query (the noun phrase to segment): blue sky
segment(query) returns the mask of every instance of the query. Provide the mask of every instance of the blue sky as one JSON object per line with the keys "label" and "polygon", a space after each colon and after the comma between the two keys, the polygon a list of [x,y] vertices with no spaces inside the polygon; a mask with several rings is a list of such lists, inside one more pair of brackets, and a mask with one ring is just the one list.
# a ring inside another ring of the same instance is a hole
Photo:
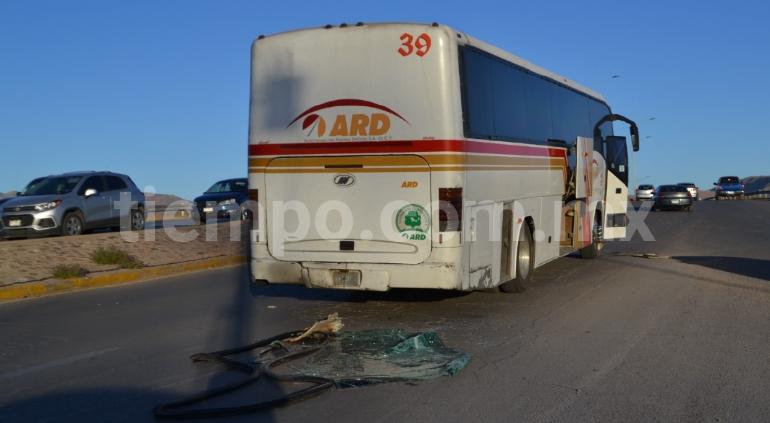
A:
{"label": "blue sky", "polygon": [[106,169],[127,173],[141,186],[152,185],[159,191],[191,198],[218,179],[245,175],[248,116],[249,46],[255,36],[329,23],[390,21],[439,22],[448,24],[603,93],[615,111],[639,121],[643,148],[633,159],[632,182],[659,183],[690,181],[706,187],[723,173],[744,176],[770,173],[767,123],[770,119],[770,6],[761,1],[721,2],[685,1],[504,2],[400,1],[376,2],[351,1],[275,2],[251,1],[53,1],[3,0],[0,9],[0,191],[19,189],[35,176],[74,170]]}

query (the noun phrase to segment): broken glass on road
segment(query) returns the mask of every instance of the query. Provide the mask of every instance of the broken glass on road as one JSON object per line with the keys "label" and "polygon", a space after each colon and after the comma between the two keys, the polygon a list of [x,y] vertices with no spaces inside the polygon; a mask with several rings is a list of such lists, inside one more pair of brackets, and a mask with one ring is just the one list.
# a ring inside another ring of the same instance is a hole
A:
{"label": "broken glass on road", "polygon": [[348,387],[395,381],[416,381],[454,375],[465,367],[470,359],[468,354],[447,347],[434,331],[410,333],[400,329],[375,329],[358,331],[344,331],[329,339],[318,351],[301,361],[294,361],[286,367],[291,368],[291,373],[317,376],[335,380],[337,387]]}

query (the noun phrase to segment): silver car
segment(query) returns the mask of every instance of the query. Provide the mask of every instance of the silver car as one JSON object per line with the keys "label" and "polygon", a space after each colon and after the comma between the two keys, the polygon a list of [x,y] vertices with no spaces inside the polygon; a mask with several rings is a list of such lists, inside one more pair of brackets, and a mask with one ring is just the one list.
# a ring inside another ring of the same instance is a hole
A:
{"label": "silver car", "polygon": [[638,201],[645,200],[649,200],[653,199],[655,191],[654,186],[645,184],[643,185],[639,185],[635,192],[635,199]]}
{"label": "silver car", "polygon": [[683,186],[688,189],[687,190],[693,199],[693,200],[698,201],[699,199],[699,190],[697,186],[693,183],[689,182],[684,182],[682,183],[678,183],[679,186]]}
{"label": "silver car", "polygon": [[[144,213],[145,196],[128,176],[110,172],[73,172],[49,177],[20,196],[5,202],[0,211],[0,238],[23,238],[50,234],[69,235],[78,235],[87,230],[102,228],[120,229],[122,225],[134,230],[143,229],[145,224]],[[131,201],[129,206],[120,208],[121,194]]]}

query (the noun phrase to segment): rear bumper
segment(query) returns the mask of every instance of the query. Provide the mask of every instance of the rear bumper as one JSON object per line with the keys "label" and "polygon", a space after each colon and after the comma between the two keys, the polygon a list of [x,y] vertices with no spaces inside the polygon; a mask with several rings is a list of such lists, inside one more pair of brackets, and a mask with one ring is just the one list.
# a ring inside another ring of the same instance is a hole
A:
{"label": "rear bumper", "polygon": [[[216,218],[232,218],[233,216],[240,217],[241,212],[239,204],[235,203],[223,205],[215,205],[207,206],[199,202],[196,206],[201,221],[202,220],[206,220],[211,217],[216,216]],[[204,209],[210,209],[210,211],[204,211]]]}
{"label": "rear bumper", "polygon": [[679,198],[667,199],[669,198],[660,199],[660,198],[655,201],[655,205],[660,208],[676,208],[687,207],[692,205],[692,198],[688,197],[689,198]]}
{"label": "rear bumper", "polygon": [[[419,264],[341,263],[313,262],[288,262],[276,260],[270,256],[265,245],[252,245],[252,253],[250,264],[253,279],[266,281],[273,284],[301,284],[308,287],[384,291],[394,288],[461,289],[460,270],[460,247],[434,248],[428,260]],[[334,273],[341,270],[354,271],[361,271],[361,284],[355,287],[334,285]]]}
{"label": "rear bumper", "polygon": [[733,191],[717,191],[715,195],[719,197],[732,197],[741,196],[745,195],[743,190],[735,190]]}

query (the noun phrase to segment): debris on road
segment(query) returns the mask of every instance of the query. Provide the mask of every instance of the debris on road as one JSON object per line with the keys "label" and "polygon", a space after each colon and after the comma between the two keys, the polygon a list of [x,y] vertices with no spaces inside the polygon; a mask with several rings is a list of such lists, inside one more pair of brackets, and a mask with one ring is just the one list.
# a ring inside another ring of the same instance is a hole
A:
{"label": "debris on road", "polygon": [[437,333],[432,331],[413,333],[393,328],[341,332],[322,347],[318,352],[302,362],[292,366],[295,371],[305,374],[332,379],[338,388],[343,388],[398,381],[411,382],[455,375],[471,361],[469,355],[447,347],[441,340]]}
{"label": "debris on road", "polygon": [[655,253],[624,253],[619,252],[615,253],[611,253],[610,255],[613,256],[632,257],[650,259],[670,259],[672,256],[666,256],[658,255]]}
{"label": "debris on road", "polygon": [[[468,354],[446,347],[435,332],[409,333],[399,328],[339,332],[344,325],[336,312],[304,330],[289,332],[260,340],[248,345],[215,352],[195,354],[190,358],[195,362],[216,362],[249,376],[224,386],[215,387],[196,395],[156,407],[153,414],[159,418],[187,418],[229,416],[273,408],[334,388],[346,388],[388,382],[412,382],[457,374],[470,362]],[[301,383],[307,386],[292,392],[281,390],[279,396],[249,404],[214,408],[198,408],[193,406],[249,386],[260,379],[275,382]],[[279,366],[289,367],[293,373],[278,374],[274,371]],[[257,353],[247,360],[231,358],[252,351]]]}
{"label": "debris on road", "polygon": [[303,333],[299,336],[287,339],[286,341],[292,343],[297,343],[317,333],[320,333],[329,335],[338,333],[344,325],[343,324],[341,318],[340,319],[337,312],[329,315],[326,319],[319,321],[315,323]]}

